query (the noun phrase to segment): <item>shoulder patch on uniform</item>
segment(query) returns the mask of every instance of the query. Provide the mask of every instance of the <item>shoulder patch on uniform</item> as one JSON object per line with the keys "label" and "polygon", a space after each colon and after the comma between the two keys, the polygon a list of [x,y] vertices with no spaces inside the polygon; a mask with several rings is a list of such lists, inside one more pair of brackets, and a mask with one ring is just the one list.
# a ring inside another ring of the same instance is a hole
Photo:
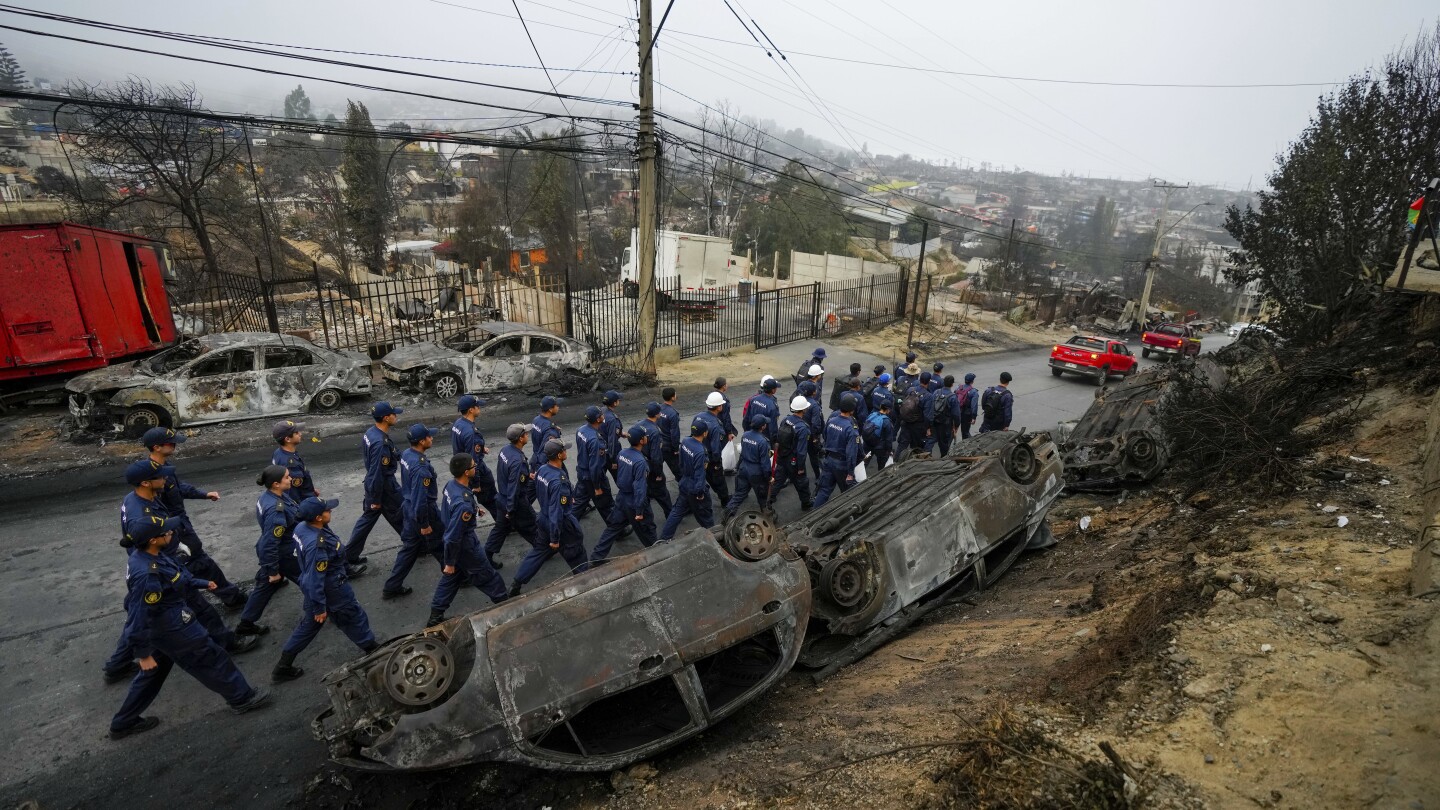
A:
{"label": "shoulder patch on uniform", "polygon": [[560,501],[560,505],[564,505],[568,503],[568,498],[565,496],[561,496]]}
{"label": "shoulder patch on uniform", "polygon": [[328,561],[324,560],[319,560],[316,565],[316,571],[320,572],[324,572],[328,567]]}
{"label": "shoulder patch on uniform", "polygon": [[149,570],[154,571],[158,569],[158,563],[154,562],[150,562]]}
{"label": "shoulder patch on uniform", "polygon": [[152,592],[146,592],[143,598],[144,602],[151,605],[156,604],[161,600],[161,592],[150,591]]}
{"label": "shoulder patch on uniform", "polygon": [[284,526],[276,526],[273,531],[274,536],[277,538],[281,538],[284,534]]}
{"label": "shoulder patch on uniform", "polygon": [[426,477],[422,479],[422,486],[427,487],[431,486],[432,482],[431,478]]}
{"label": "shoulder patch on uniform", "polygon": [[462,521],[467,522],[473,519],[473,513],[466,511],[462,512],[461,519]]}
{"label": "shoulder patch on uniform", "polygon": [[391,462],[390,457],[386,456],[381,459],[382,466],[388,466]]}
{"label": "shoulder patch on uniform", "polygon": [[172,583],[179,581],[181,577],[181,573],[177,570],[175,574],[170,580]]}

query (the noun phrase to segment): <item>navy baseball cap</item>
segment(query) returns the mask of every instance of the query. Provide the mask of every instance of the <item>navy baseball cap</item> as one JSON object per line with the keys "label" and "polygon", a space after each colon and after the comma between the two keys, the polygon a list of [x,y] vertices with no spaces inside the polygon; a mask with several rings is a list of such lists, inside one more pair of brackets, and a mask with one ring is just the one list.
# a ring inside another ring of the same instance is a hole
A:
{"label": "navy baseball cap", "polygon": [[656,402],[647,403],[646,410],[646,415],[652,417],[660,415],[662,409],[660,403]]}
{"label": "navy baseball cap", "polygon": [[182,433],[178,433],[170,428],[157,427],[147,430],[143,435],[141,441],[142,445],[147,448],[153,447],[158,445],[183,443],[187,437]]}
{"label": "navy baseball cap", "polygon": [[633,425],[627,432],[628,439],[633,444],[637,444],[648,435],[647,431],[640,425]]}
{"label": "navy baseball cap", "polygon": [[922,383],[928,383],[932,379],[932,375],[930,371],[925,371],[921,373],[919,378]]}
{"label": "navy baseball cap", "polygon": [[809,395],[815,393],[816,387],[814,383],[808,380],[801,382],[797,389],[802,395]]}
{"label": "navy baseball cap", "polygon": [[905,356],[906,356],[907,363],[915,361],[917,357],[916,353],[912,351],[908,351]]}
{"label": "navy baseball cap", "polygon": [[602,410],[597,406],[592,405],[586,407],[585,414],[586,423],[592,423],[602,419]]}
{"label": "navy baseball cap", "polygon": [[855,410],[857,399],[853,394],[846,393],[840,398],[841,410],[842,412]]}
{"label": "navy baseball cap", "polygon": [[138,486],[145,482],[158,479],[163,477],[158,463],[147,458],[137,460],[128,465],[124,471],[124,477],[127,483],[132,486]]}
{"label": "navy baseball cap", "polygon": [[935,362],[932,367],[934,372],[941,372],[944,368],[944,364],[941,362]]}
{"label": "navy baseball cap", "polygon": [[405,410],[392,406],[388,401],[378,401],[372,408],[372,417],[377,421],[391,415],[401,415]]}
{"label": "navy baseball cap", "polygon": [[457,403],[458,411],[462,413],[474,407],[484,407],[487,401],[472,394],[465,394],[460,397]]}
{"label": "navy baseball cap", "polygon": [[556,439],[552,439],[547,441],[543,448],[546,458],[550,460],[554,460],[567,449],[568,445]]}
{"label": "navy baseball cap", "polygon": [[768,418],[761,416],[757,416],[751,419],[750,426],[752,430],[758,431],[768,427],[769,422]]}
{"label": "navy baseball cap", "polygon": [[761,389],[768,391],[772,391],[778,389],[780,386],[779,382],[773,378],[768,378],[762,382]]}
{"label": "navy baseball cap", "polygon": [[708,428],[704,422],[694,422],[691,426],[691,436],[699,436],[708,432]]}
{"label": "navy baseball cap", "polygon": [[540,402],[540,409],[543,411],[548,410],[563,403],[565,399],[547,395],[543,397]]}
{"label": "navy baseball cap", "polygon": [[303,429],[305,423],[289,420],[281,420],[272,427],[272,437],[279,443],[291,435]]}
{"label": "navy baseball cap", "polygon": [[976,377],[976,373],[966,373],[964,376],[964,381],[966,384],[973,383]]}
{"label": "navy baseball cap", "polygon": [[173,517],[161,518],[153,515],[134,529],[128,536],[136,545],[141,545],[152,539],[177,530],[182,524],[181,518]]}
{"label": "navy baseball cap", "polygon": [[423,424],[418,423],[411,426],[407,432],[407,438],[412,445],[417,443],[427,438],[437,435],[437,431],[429,428]]}
{"label": "navy baseball cap", "polygon": [[613,390],[607,390],[603,396],[603,402],[607,405],[611,405],[619,402],[622,398],[621,394],[617,391]]}
{"label": "navy baseball cap", "polygon": [[308,497],[299,504],[298,515],[299,520],[308,522],[315,519],[325,512],[334,509],[339,503],[338,499],[323,500],[316,497]]}

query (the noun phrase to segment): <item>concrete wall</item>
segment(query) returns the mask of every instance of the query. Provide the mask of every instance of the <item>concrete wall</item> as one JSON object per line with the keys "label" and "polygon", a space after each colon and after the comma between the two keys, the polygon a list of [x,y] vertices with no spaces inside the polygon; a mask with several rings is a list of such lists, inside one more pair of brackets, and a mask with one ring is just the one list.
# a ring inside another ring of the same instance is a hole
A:
{"label": "concrete wall", "polygon": [[901,269],[898,265],[830,254],[809,254],[792,250],[790,268],[790,284],[795,285],[851,280],[852,281],[869,275],[895,273]]}

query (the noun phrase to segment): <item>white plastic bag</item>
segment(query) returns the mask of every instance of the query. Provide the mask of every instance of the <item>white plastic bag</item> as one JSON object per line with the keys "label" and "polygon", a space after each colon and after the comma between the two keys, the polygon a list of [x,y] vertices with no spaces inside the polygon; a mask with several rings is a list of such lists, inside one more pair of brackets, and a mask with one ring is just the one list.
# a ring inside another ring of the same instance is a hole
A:
{"label": "white plastic bag", "polygon": [[858,483],[862,482],[866,480],[866,465],[863,461],[854,468],[853,474],[855,482]]}
{"label": "white plastic bag", "polygon": [[730,442],[725,445],[722,451],[722,466],[725,471],[735,471],[738,466],[738,460],[739,454],[736,442]]}

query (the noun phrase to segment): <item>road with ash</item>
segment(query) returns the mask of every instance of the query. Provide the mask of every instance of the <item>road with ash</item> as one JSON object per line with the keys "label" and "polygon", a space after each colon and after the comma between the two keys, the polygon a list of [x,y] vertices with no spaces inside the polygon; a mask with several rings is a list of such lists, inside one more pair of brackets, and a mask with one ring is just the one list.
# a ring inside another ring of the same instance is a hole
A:
{"label": "road with ash", "polygon": [[[297,662],[307,670],[300,680],[274,687],[273,706],[236,718],[219,698],[176,669],[149,713],[163,721],[156,730],[118,743],[107,739],[108,723],[127,687],[102,683],[100,666],[113,648],[122,624],[124,556],[117,543],[119,502],[127,491],[115,466],[6,482],[0,503],[7,520],[0,550],[0,709],[8,741],[0,761],[0,807],[35,799],[43,807],[191,804],[214,806],[280,807],[291,801],[325,759],[324,746],[311,739],[307,724],[326,701],[320,678],[358,651],[337,629],[326,629]],[[187,460],[204,440],[203,431],[176,458],[183,479],[223,495],[219,502],[189,501],[191,516],[207,547],[232,578],[243,581],[254,575],[256,475],[270,454],[254,450]],[[1048,347],[1007,352],[946,364],[950,373],[976,372],[977,386],[993,384],[1003,369],[1015,374],[1015,428],[1052,429],[1058,421],[1079,417],[1094,397],[1095,386],[1077,377],[1052,378],[1047,368]],[[408,579],[416,591],[403,599],[382,602],[379,589],[399,546],[395,533],[381,520],[368,542],[371,571],[353,584],[381,640],[422,629],[438,571],[421,563]],[[362,472],[358,435],[352,440],[331,438],[302,450],[323,495],[340,499],[334,526],[344,539],[359,512]],[[263,620],[273,628],[258,648],[235,659],[253,683],[269,687],[269,673],[299,613],[299,590],[291,586],[279,592]],[[534,410],[482,413],[481,424],[496,457],[508,422],[530,420]],[[512,535],[500,555],[507,583],[528,545]],[[585,402],[572,398],[559,416],[571,442]],[[473,589],[457,598],[451,615],[483,608],[489,601]],[[686,423],[699,408],[704,391],[682,389],[679,406]],[[567,572],[557,555],[526,590],[532,591]],[[759,381],[732,379],[730,394],[737,410]],[[620,408],[626,426],[640,418],[645,400],[641,393]],[[442,471],[450,454],[448,430],[429,454]],[[799,513],[792,491],[781,496],[778,512],[782,522]],[[591,546],[603,525],[594,513],[581,522]],[[632,537],[619,543],[612,554],[629,554],[640,547]],[[1226,339],[1207,336],[1206,349],[1219,348]],[[793,365],[772,372],[786,382]],[[402,445],[407,418],[403,416],[396,443]],[[268,431],[268,422],[255,422],[255,431]]]}

